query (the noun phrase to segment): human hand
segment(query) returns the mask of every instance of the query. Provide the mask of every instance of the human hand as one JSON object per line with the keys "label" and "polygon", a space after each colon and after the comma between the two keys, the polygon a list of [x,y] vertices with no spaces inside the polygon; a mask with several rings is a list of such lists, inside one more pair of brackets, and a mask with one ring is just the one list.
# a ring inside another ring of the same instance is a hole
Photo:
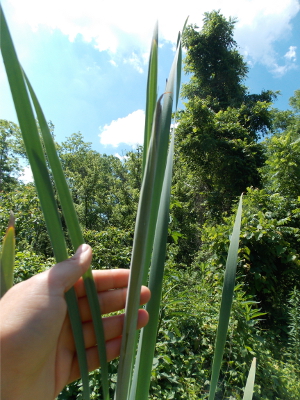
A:
{"label": "human hand", "polygon": [[[82,322],[89,370],[91,371],[100,366],[91,316],[82,278],[80,278],[88,268],[91,262],[92,254],[91,248],[87,245],[81,245],[73,257],[65,261],[55,265],[50,269],[12,287],[3,297],[0,302],[1,328],[0,334],[2,379],[1,386],[1,400],[8,400],[41,400],[53,400],[61,391],[65,385],[80,377],[79,369],[71,327],[68,316],[64,293],[74,285],[77,294]],[[93,271],[102,314],[107,314],[124,308],[129,274],[129,270],[122,269]],[[103,319],[106,342],[107,360],[111,360],[119,355],[124,314],[107,317]],[[148,321],[148,315],[145,309],[140,309],[138,317],[138,328],[145,326]],[[150,290],[143,286],[141,293],[141,304],[146,303],[150,298]]]}

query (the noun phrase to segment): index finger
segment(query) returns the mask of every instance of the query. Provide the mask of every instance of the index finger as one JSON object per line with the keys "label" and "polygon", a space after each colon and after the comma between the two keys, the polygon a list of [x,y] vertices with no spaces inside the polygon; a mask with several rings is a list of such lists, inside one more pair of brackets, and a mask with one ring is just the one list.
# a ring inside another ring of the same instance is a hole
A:
{"label": "index finger", "polygon": [[[123,288],[128,286],[128,283],[130,271],[129,269],[110,269],[108,270],[93,270],[93,275],[97,292],[105,291],[113,289]],[[86,290],[85,292],[84,282],[81,277],[74,286],[78,297],[86,296]]]}

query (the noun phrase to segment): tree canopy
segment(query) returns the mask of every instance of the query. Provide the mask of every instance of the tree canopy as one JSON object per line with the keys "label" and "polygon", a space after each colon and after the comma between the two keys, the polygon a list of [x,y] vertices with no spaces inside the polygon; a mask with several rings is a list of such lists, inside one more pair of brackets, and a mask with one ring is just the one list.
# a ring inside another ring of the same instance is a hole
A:
{"label": "tree canopy", "polygon": [[187,99],[185,110],[180,113],[178,130],[178,145],[184,161],[199,175],[198,184],[195,190],[203,194],[203,207],[208,209],[218,219],[221,213],[230,210],[232,200],[250,186],[261,187],[261,178],[259,170],[263,165],[265,160],[264,151],[259,139],[271,130],[272,122],[272,115],[270,111],[270,106],[277,94],[270,91],[264,91],[260,94],[249,94],[243,83],[248,71],[247,65],[238,51],[233,36],[235,20],[231,19],[227,20],[220,12],[205,13],[203,28],[199,31],[195,26],[189,26],[184,35],[184,42],[187,52],[185,63],[185,69],[192,76],[187,84],[183,85],[182,96]]}
{"label": "tree canopy", "polygon": [[242,103],[247,89],[241,84],[248,74],[248,67],[242,56],[238,52],[236,43],[233,38],[234,26],[237,20],[230,18],[227,20],[221,15],[219,11],[215,11],[208,13],[204,13],[203,26],[199,32],[196,25],[188,27],[185,31],[183,37],[183,44],[187,51],[187,55],[185,59],[185,71],[192,75],[189,83],[183,85],[183,97],[191,99],[195,96],[204,99],[209,99],[209,106],[215,111],[229,107],[237,107]]}

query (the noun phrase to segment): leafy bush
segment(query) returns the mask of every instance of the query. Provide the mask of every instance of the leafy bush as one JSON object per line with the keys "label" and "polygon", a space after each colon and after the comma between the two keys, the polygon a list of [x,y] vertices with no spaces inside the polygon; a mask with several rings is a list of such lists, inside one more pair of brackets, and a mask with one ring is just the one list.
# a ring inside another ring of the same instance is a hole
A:
{"label": "leafy bush", "polygon": [[[300,215],[299,200],[289,200],[278,194],[271,194],[264,190],[248,188],[243,204],[243,214],[239,255],[238,275],[244,277],[245,289],[247,293],[255,296],[255,300],[260,302],[263,311],[268,313],[265,320],[265,326],[279,330],[280,335],[286,336],[287,318],[285,301],[293,287],[299,285],[300,277],[299,261],[300,223]],[[195,259],[195,265],[208,262],[214,268],[205,274],[218,274],[225,264],[231,226],[233,217],[223,217],[223,224],[217,225],[205,224],[202,231],[202,247]]]}
{"label": "leafy bush", "polygon": [[28,250],[24,250],[23,252],[17,252],[15,256],[14,282],[15,284],[28,279],[38,273],[42,272],[50,267],[55,264],[54,258],[45,259],[45,257],[36,254]]}
{"label": "leafy bush", "polygon": [[16,236],[16,246],[20,251],[29,250],[37,254],[41,254],[45,257],[50,257],[54,254],[52,248],[47,231],[44,218],[40,206],[36,190],[33,184],[29,184],[25,185],[21,184],[13,191],[6,193],[1,193],[0,222],[1,236],[4,235],[7,224],[7,220],[10,209],[14,214],[15,218]]}
{"label": "leafy bush", "polygon": [[118,268],[128,268],[130,264],[133,236],[133,230],[123,230],[109,225],[105,230],[99,232],[91,230],[83,230],[85,242],[91,246],[93,250],[93,269]]}

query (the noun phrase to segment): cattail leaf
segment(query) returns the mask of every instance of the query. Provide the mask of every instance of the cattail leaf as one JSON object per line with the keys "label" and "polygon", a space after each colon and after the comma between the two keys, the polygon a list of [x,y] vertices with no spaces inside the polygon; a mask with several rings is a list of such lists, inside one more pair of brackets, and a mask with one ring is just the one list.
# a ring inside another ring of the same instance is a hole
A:
{"label": "cattail leaf", "polygon": [[[57,190],[68,231],[74,250],[75,252],[79,246],[84,243],[83,237],[73,202],[55,146],[55,144],[51,134],[43,112],[33,89],[25,73],[24,74],[26,81],[38,119],[46,152]],[[86,292],[88,298],[92,316],[95,333],[97,342],[98,354],[101,366],[101,376],[104,400],[109,400],[108,372],[106,350],[106,345],[103,324],[101,316],[101,311],[96,288],[92,273],[91,266],[83,276]]]}
{"label": "cattail leaf", "polygon": [[[119,400],[126,399],[129,388],[129,379],[131,373],[133,358],[135,353],[134,349],[136,325],[137,325],[137,313],[139,306],[140,293],[143,275],[143,267],[145,264],[146,250],[146,246],[148,242],[148,237],[150,221],[151,200],[153,196],[153,190],[156,173],[157,154],[154,150],[156,147],[158,139],[152,136],[147,159],[142,185],[137,214],[134,238],[131,263],[131,270],[126,301],[125,316],[122,338],[117,386],[115,394],[115,398]],[[155,115],[155,119],[153,129],[159,131],[161,108],[160,99],[158,100]]]}
{"label": "cattail leaf", "polygon": [[[164,268],[169,216],[169,211],[171,187],[174,146],[174,128],[170,145],[159,207],[157,222],[155,228],[155,234],[149,280],[149,287],[152,294],[149,302],[146,306],[149,316],[149,321],[146,327],[142,329],[140,337],[133,378],[130,394],[130,400],[139,399],[147,399],[149,390],[150,380],[158,326],[160,305]],[[182,51],[181,48],[181,36],[179,32],[177,45],[178,47],[178,57],[174,59],[173,69],[176,75],[176,91],[175,110],[177,109],[181,80]],[[146,267],[147,275],[148,271]]]}
{"label": "cattail leaf", "polygon": [[[152,194],[151,208],[150,213],[151,213],[149,229],[149,233],[146,251],[145,264],[143,268],[144,270],[143,284],[147,284],[152,251],[157,217],[159,206],[162,187],[163,183],[168,151],[173,105],[175,78],[176,78],[178,93],[179,93],[181,70],[181,41],[180,44],[177,48],[168,79],[165,93],[160,97],[163,98],[163,104],[160,115],[159,114],[160,122],[155,126],[159,126],[160,131],[153,131],[152,135],[157,137],[153,151],[155,151],[158,162],[156,169],[156,177],[154,182],[154,186]],[[178,66],[180,62],[180,69]]]}
{"label": "cattail leaf", "polygon": [[149,280],[149,288],[152,294],[149,302],[147,303],[146,308],[149,314],[149,322],[141,331],[132,384],[130,396],[130,400],[147,400],[149,395],[150,380],[158,328],[160,304],[161,298],[167,240],[168,231],[169,215],[172,175],[173,158],[174,148],[174,132],[173,132],[169,151],[164,182],[163,185],[160,205],[158,214],[150,273]]}
{"label": "cattail leaf", "polygon": [[[0,24],[1,50],[4,64],[21,131],[28,158],[30,163],[41,206],[52,245],[56,261],[58,262],[68,259],[67,249],[51,182],[46,163],[38,130],[25,83],[23,72],[18,60],[2,8],[0,3]],[[74,337],[83,383],[83,398],[89,400],[89,383],[88,372],[84,341],[81,320],[74,288],[71,288],[65,295]]]}
{"label": "cattail leaf", "polygon": [[220,372],[228,328],[231,309],[233,299],[233,295],[235,283],[239,242],[242,210],[242,195],[240,199],[230,243],[226,265],[224,280],[221,303],[217,332],[211,379],[209,396],[209,400],[213,400],[215,395],[218,380]]}
{"label": "cattail leaf", "polygon": [[144,172],[146,161],[151,135],[153,118],[155,110],[157,98],[157,82],[158,60],[158,24],[156,24],[153,35],[151,48],[150,52],[147,83],[146,100],[145,124],[144,133],[143,158],[143,167],[142,169]]}
{"label": "cattail leaf", "polygon": [[[133,370],[133,363],[136,351],[136,335],[137,313],[139,306],[139,299],[142,281],[145,283],[149,270],[154,238],[156,224],[166,167],[173,105],[175,77],[177,73],[177,64],[179,56],[180,46],[177,49],[168,80],[165,93],[161,96],[157,102],[152,125],[152,130],[143,177],[140,197],[136,221],[131,263],[131,270],[127,295],[124,324],[117,385],[115,396],[115,400],[124,400],[128,398],[131,382],[130,378]],[[161,107],[161,100],[163,97],[163,104]]]}
{"label": "cattail leaf", "polygon": [[50,236],[56,257],[61,261],[67,258],[67,253],[65,249],[63,234],[52,187],[36,123],[24,79],[23,73],[17,58],[2,9],[1,7],[1,50],[4,64],[14,103],[26,150],[31,167],[40,200],[41,206],[44,213],[47,226],[50,230]]}
{"label": "cattail leaf", "polygon": [[254,357],[252,362],[251,365],[251,367],[248,376],[244,392],[243,400],[252,400],[253,396],[254,388],[255,377],[256,369],[256,358]]}
{"label": "cattail leaf", "polygon": [[2,251],[0,257],[1,282],[1,289],[0,298],[13,286],[13,274],[15,255],[15,220],[12,212],[11,214],[7,230],[3,240]]}

